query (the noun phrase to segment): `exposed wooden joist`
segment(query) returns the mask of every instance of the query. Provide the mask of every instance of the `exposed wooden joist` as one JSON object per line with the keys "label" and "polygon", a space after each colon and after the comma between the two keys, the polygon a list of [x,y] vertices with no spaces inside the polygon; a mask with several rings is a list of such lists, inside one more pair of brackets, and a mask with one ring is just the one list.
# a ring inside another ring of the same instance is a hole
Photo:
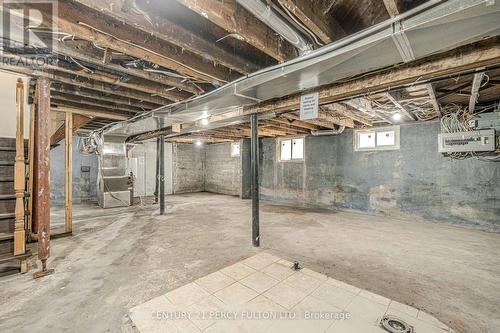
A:
{"label": "exposed wooden joist", "polygon": [[149,82],[142,80],[128,81],[107,73],[95,70],[91,72],[83,70],[75,72],[75,70],[51,65],[45,65],[42,69],[54,71],[55,73],[60,72],[65,73],[93,80],[97,82],[102,82],[117,86],[126,88],[162,97],[174,101],[180,101],[189,98],[191,95],[179,91],[174,87],[162,86],[164,85]]}
{"label": "exposed wooden joist", "polygon": [[45,77],[57,82],[61,82],[66,84],[89,89],[101,92],[124,97],[161,105],[169,104],[169,100],[163,98],[158,96],[152,96],[148,94],[128,89],[116,89],[110,84],[99,82],[95,82],[91,80],[80,80],[76,74],[76,76],[65,74],[59,74],[46,72],[26,67],[8,65],[4,63],[0,63],[0,68],[8,71],[37,77]]}
{"label": "exposed wooden joist", "polygon": [[406,117],[412,121],[416,121],[417,120],[416,116],[411,113],[411,111],[407,110],[405,106],[404,106],[399,102],[395,93],[393,92],[389,92],[385,93],[385,96],[390,102],[396,106],[396,108],[400,110]]}
{"label": "exposed wooden joist", "polygon": [[164,42],[138,29],[130,29],[123,23],[106,16],[91,9],[80,6],[70,1],[65,1],[58,4],[59,16],[53,20],[60,31],[92,42],[101,47],[110,49],[172,69],[187,76],[207,82],[219,81],[224,82],[231,81],[240,76],[221,66],[216,66],[193,54],[187,55],[182,49]]}
{"label": "exposed wooden joist", "polygon": [[479,95],[479,91],[481,87],[481,83],[483,80],[485,74],[484,71],[483,72],[475,73],[473,79],[472,87],[471,90],[471,94],[469,104],[469,113],[474,113],[475,111],[475,107],[478,100]]}
{"label": "exposed wooden joist", "polygon": [[85,98],[87,101],[94,102],[100,102],[104,106],[117,106],[112,108],[125,110],[129,109],[130,112],[137,112],[144,109],[149,110],[157,107],[157,105],[151,103],[141,102],[137,102],[131,99],[120,98],[120,97],[111,95],[101,94],[97,92],[88,91],[78,87],[74,87],[66,85],[56,84],[52,84],[51,90],[54,92],[54,95],[62,95]]}
{"label": "exposed wooden joist", "polygon": [[140,29],[151,35],[205,58],[211,59],[214,63],[218,63],[233,70],[244,74],[248,74],[258,70],[259,68],[256,64],[233,53],[227,51],[213,43],[166,19],[158,16],[153,12],[147,11],[147,17],[144,15],[138,15],[131,8],[130,0],[75,0],[77,2],[109,15],[132,26]]}
{"label": "exposed wooden joist", "polygon": [[116,105],[116,104],[92,99],[90,98],[80,98],[76,96],[66,94],[62,94],[57,92],[53,92],[52,96],[55,100],[72,102],[85,105],[92,107],[104,108],[111,111],[130,113],[135,113],[144,111],[144,109],[140,109],[123,105]]}
{"label": "exposed wooden joist", "polygon": [[358,98],[357,98],[346,101],[344,103],[357,110],[369,116],[373,117],[377,117],[390,124],[393,124],[393,121],[388,118],[388,117],[384,115],[379,112],[376,112],[373,110],[371,101],[366,98],[362,97]]}
{"label": "exposed wooden joist", "polygon": [[390,16],[393,17],[398,16],[400,13],[399,4],[398,6],[399,1],[397,0],[383,0],[385,7]]}
{"label": "exposed wooden joist", "polygon": [[349,106],[337,103],[335,103],[331,104],[323,105],[322,107],[327,110],[331,111],[335,114],[341,115],[341,116],[349,118],[361,124],[368,126],[374,126],[372,122],[366,118],[359,115],[360,112],[353,108]]}
{"label": "exposed wooden joist", "polygon": [[436,111],[439,115],[440,118],[442,115],[441,109],[437,99],[435,89],[433,84],[431,83],[429,83],[425,85],[426,88],[431,102],[433,106],[434,111]]}
{"label": "exposed wooden joist", "polygon": [[109,112],[99,111],[95,111],[95,109],[90,109],[70,107],[58,106],[53,108],[52,106],[51,111],[56,112],[60,112],[84,115],[88,117],[96,117],[115,120],[121,121],[122,120],[127,120],[129,117],[119,114]]}
{"label": "exposed wooden joist", "polygon": [[303,121],[296,119],[288,119],[284,117],[280,117],[271,119],[275,122],[280,123],[286,125],[290,125],[295,127],[304,129],[309,130],[318,130],[322,129],[319,126]]}
{"label": "exposed wooden joist", "polygon": [[93,106],[89,106],[88,103],[74,102],[63,99],[60,99],[55,96],[52,96],[51,100],[51,104],[54,106],[61,106],[73,108],[84,109],[89,109],[94,110],[100,112],[112,113],[114,114],[123,115],[127,117],[131,117],[135,115],[134,113],[131,113],[127,111],[121,110],[122,111],[110,109],[101,106],[99,107]]}
{"label": "exposed wooden joist", "polygon": [[[422,81],[439,78],[465,72],[473,69],[495,65],[500,63],[500,38],[495,37],[487,41],[471,45],[403,65],[397,68],[387,70],[353,79],[347,82],[337,83],[316,88],[302,93],[319,92],[320,104],[326,104],[359,96],[382,92],[406,85],[413,84],[417,81]],[[300,103],[300,94],[294,94],[286,97],[243,107],[241,114],[248,115],[254,113],[260,113],[281,112],[289,110],[298,110]]]}
{"label": "exposed wooden joist", "polygon": [[[329,112],[322,110],[319,113],[319,117],[316,119],[307,120],[307,122],[315,125],[327,128],[333,129],[334,125],[343,126],[351,128],[355,127],[354,126],[354,122],[350,119],[342,118],[331,115]],[[281,116],[289,119],[300,120],[299,115],[295,113],[290,113],[282,114]]]}
{"label": "exposed wooden joist", "polygon": [[234,1],[227,2],[208,0],[176,0],[180,3],[203,16],[215,24],[229,32],[231,34],[235,34],[242,37],[248,43],[277,60],[281,62],[295,57],[296,52],[292,46],[287,42],[282,40],[277,34],[249,12]]}
{"label": "exposed wooden joist", "polygon": [[89,41],[76,40],[76,41],[69,39],[70,40],[56,42],[55,52],[69,58],[70,61],[72,58],[80,62],[87,63],[96,66],[102,66],[118,74],[141,78],[159,84],[175,87],[181,90],[194,94],[198,94],[202,91],[194,85],[181,78],[172,77],[165,74],[153,72],[145,70],[132,68],[126,68],[120,65],[112,63],[108,63],[104,66],[103,62],[103,52],[95,47]]}
{"label": "exposed wooden joist", "polygon": [[280,4],[283,6],[295,16],[313,33],[324,43],[328,44],[335,40],[344,37],[345,33],[338,23],[334,20],[328,19],[328,17],[322,15],[321,10],[313,1],[303,0],[279,0]]}

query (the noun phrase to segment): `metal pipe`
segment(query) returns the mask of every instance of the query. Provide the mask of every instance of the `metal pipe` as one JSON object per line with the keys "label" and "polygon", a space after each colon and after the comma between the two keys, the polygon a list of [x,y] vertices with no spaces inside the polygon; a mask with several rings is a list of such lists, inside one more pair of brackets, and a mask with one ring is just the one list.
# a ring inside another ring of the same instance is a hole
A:
{"label": "metal pipe", "polygon": [[160,139],[161,138],[157,137],[156,146],[156,153],[157,151],[156,158],[156,173],[155,190],[154,194],[155,198],[155,203],[158,203],[159,197],[159,193],[160,173]]}
{"label": "metal pipe", "polygon": [[283,19],[278,15],[274,11],[271,7],[260,0],[236,0],[240,5],[249,11],[264,23],[296,47],[301,55],[313,50],[311,45],[292,27]]}
{"label": "metal pipe", "polygon": [[160,161],[159,165],[160,171],[160,180],[159,178],[160,184],[159,188],[160,210],[160,215],[164,215],[165,213],[165,156],[164,152],[165,142],[165,137],[166,136],[162,135],[159,137],[160,147]]}
{"label": "metal pipe", "polygon": [[260,221],[259,216],[259,180],[258,176],[259,166],[259,155],[258,132],[258,115],[253,113],[250,117],[251,127],[251,178],[252,184],[251,188],[252,192],[252,240],[253,246],[258,247],[260,246],[260,236],[259,225]]}

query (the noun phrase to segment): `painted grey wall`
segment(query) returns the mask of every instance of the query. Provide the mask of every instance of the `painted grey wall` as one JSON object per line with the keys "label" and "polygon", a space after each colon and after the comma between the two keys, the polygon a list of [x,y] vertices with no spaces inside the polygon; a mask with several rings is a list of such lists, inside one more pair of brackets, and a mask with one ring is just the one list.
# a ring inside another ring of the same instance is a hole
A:
{"label": "painted grey wall", "polygon": [[[97,178],[98,164],[96,155],[83,155],[78,150],[78,137],[73,137],[73,202],[76,203],[92,201],[97,201]],[[51,189],[51,202],[55,205],[64,205],[65,201],[65,141],[63,140],[60,145],[52,149],[50,157],[51,159],[50,181]]]}
{"label": "painted grey wall", "polygon": [[204,178],[205,186],[205,191],[210,192],[231,195],[240,196],[241,192],[241,160],[240,156],[234,157],[231,156],[231,143],[221,143],[219,144],[215,144],[207,145],[205,149],[205,174]]}
{"label": "painted grey wall", "polygon": [[205,166],[205,146],[198,146],[190,144],[174,143],[173,146],[173,193],[175,194],[197,192],[202,192],[205,188],[205,176],[204,172]]}
{"label": "painted grey wall", "polygon": [[277,162],[276,139],[262,139],[261,144],[261,167],[260,171],[261,195],[262,199],[333,208],[341,208],[372,212],[381,212],[392,215],[417,216],[427,219],[477,227],[490,230],[500,230],[500,163],[483,162],[475,159],[455,160],[444,157],[437,151],[437,137],[439,130],[439,122],[427,123],[401,126],[401,149],[393,151],[367,152],[353,152],[353,138],[352,131],[346,131],[342,135],[321,137],[307,137],[305,143],[305,162]]}

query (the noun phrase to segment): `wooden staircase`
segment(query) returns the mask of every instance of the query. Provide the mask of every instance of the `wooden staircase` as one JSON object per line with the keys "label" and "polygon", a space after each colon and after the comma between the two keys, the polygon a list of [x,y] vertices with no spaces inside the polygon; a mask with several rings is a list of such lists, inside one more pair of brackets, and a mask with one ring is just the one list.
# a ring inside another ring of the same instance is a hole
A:
{"label": "wooden staircase", "polygon": [[[16,212],[16,197],[14,183],[14,177],[16,150],[16,139],[4,138],[0,138],[0,264],[18,261],[22,272],[26,269],[25,264],[26,258],[30,256],[29,252],[19,255],[14,255],[14,237]],[[27,152],[25,149],[25,158]]]}

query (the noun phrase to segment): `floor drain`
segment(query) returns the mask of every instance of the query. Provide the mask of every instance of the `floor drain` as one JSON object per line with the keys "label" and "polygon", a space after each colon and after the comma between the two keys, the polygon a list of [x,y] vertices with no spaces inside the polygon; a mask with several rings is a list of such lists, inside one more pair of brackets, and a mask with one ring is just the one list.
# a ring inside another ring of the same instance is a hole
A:
{"label": "floor drain", "polygon": [[406,323],[402,320],[396,317],[387,315],[382,318],[381,323],[382,328],[391,333],[414,333],[413,327]]}

